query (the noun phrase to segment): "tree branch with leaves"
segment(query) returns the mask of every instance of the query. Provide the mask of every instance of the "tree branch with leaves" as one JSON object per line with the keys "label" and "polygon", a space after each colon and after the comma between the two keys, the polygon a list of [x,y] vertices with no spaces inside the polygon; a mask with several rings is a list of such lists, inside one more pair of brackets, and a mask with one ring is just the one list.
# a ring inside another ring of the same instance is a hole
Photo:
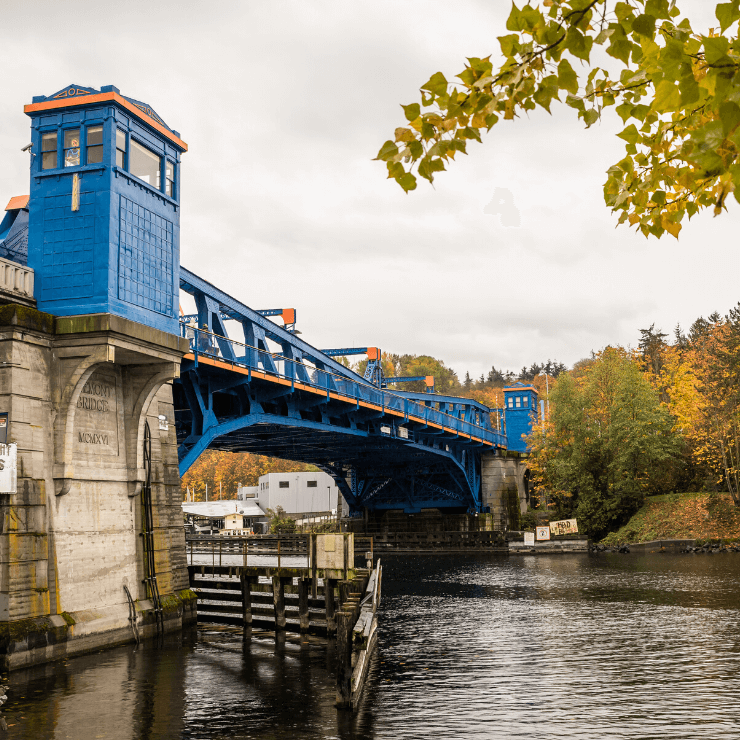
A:
{"label": "tree branch with leaves", "polygon": [[[740,202],[740,72],[740,44],[737,24],[740,17],[740,0],[716,4],[718,27],[696,34],[687,18],[683,17],[674,0],[544,0],[540,5],[513,6],[505,27],[512,33],[497,38],[505,62],[495,70],[491,58],[470,58],[454,83],[437,71],[421,88],[421,102],[402,106],[406,121],[381,148],[376,159],[386,162],[389,176],[407,192],[417,188],[417,176],[433,182],[435,174],[445,170],[458,153],[467,154],[467,145],[497,124],[541,107],[549,113],[554,102],[562,102],[573,109],[588,128],[598,121],[608,107],[613,107],[625,127],[618,135],[625,143],[625,157],[608,169],[604,190],[605,203],[625,222],[647,236],[661,237],[666,231],[677,238],[684,219],[709,206],[719,216],[732,192]],[[592,65],[591,60],[594,47],[602,47],[615,70]]]}

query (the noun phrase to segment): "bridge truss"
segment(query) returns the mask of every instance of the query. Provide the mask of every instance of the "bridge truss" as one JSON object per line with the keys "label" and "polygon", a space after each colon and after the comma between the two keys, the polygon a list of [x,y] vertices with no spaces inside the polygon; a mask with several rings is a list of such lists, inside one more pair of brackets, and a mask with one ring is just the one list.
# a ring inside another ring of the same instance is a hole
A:
{"label": "bridge truss", "polygon": [[[481,511],[480,470],[481,451],[506,447],[506,437],[492,429],[488,407],[469,399],[425,393],[392,392],[377,386],[296,336],[294,332],[273,322],[181,266],[180,288],[194,297],[197,310],[197,324],[183,322],[180,327],[192,350],[184,357],[174,392],[181,476],[206,448],[255,453],[310,463],[331,474],[354,514],[364,509],[403,509],[410,513],[424,508]],[[243,342],[228,336],[227,324],[233,333],[242,333]]]}

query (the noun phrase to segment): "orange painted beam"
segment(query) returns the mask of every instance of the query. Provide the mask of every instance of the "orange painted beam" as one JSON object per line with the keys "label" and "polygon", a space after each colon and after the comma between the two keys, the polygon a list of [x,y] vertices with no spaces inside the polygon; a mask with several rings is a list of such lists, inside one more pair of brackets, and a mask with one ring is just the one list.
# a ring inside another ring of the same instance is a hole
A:
{"label": "orange painted beam", "polygon": [[[251,377],[260,379],[286,386],[293,385],[294,388],[318,395],[326,395],[326,391],[300,382],[291,383],[289,379],[279,378],[264,372],[252,370]],[[422,418],[409,415],[408,420],[412,422],[436,428],[453,435],[467,437],[473,441],[492,446],[492,443],[464,433],[458,434],[455,430],[433,422],[428,422]],[[250,371],[246,368],[216,359],[198,355],[200,363],[246,375],[250,375]],[[382,411],[387,415],[400,417],[404,416],[403,412],[393,409],[383,407],[360,400],[359,405],[365,408]],[[335,393],[329,392],[330,399],[354,405],[358,402]],[[194,353],[186,353],[182,359],[195,360]]]}
{"label": "orange painted beam", "polygon": [[188,150],[188,145],[167,128],[151,117],[117,93],[113,92],[100,93],[31,104],[24,106],[24,113],[41,112],[63,108],[78,107],[108,102],[114,102],[166,137],[184,151]]}
{"label": "orange painted beam", "polygon": [[5,209],[7,211],[27,208],[30,197],[29,195],[13,196],[9,202]]}

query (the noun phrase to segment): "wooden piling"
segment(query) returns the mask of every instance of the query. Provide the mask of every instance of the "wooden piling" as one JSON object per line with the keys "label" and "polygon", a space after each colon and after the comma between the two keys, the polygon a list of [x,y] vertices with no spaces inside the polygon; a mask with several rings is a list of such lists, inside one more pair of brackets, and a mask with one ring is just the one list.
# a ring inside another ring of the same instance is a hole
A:
{"label": "wooden piling", "polygon": [[272,576],[274,610],[275,618],[275,631],[284,631],[286,626],[286,617],[284,591],[284,587],[285,579],[278,576]]}
{"label": "wooden piling", "polygon": [[324,589],[325,593],[326,620],[327,626],[327,634],[330,636],[336,634],[337,627],[336,616],[336,609],[334,593],[337,583],[335,579],[325,579]]}
{"label": "wooden piling", "polygon": [[252,601],[251,597],[252,579],[246,575],[242,575],[241,579],[243,627],[251,627],[252,623]]}
{"label": "wooden piling", "polygon": [[309,580],[304,578],[299,578],[298,581],[299,611],[300,631],[303,633],[308,632],[310,628],[309,613],[309,601],[308,597],[309,591]]}
{"label": "wooden piling", "polygon": [[312,533],[310,539],[310,558],[311,566],[312,588],[312,598],[317,599],[317,584],[318,580],[317,571],[317,537],[316,533]]}
{"label": "wooden piling", "polygon": [[337,661],[336,707],[341,708],[351,708],[351,690],[352,668],[351,664],[352,642],[352,622],[353,614],[342,610],[336,613],[337,633],[336,651]]}

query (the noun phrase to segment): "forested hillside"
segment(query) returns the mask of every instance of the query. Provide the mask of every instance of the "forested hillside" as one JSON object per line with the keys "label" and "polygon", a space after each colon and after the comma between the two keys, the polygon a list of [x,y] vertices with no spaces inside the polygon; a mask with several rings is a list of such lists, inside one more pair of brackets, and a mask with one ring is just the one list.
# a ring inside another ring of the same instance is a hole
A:
{"label": "forested hillside", "polygon": [[647,495],[700,490],[728,492],[735,506],[740,506],[740,466],[740,303],[724,317],[716,313],[696,320],[686,334],[678,325],[670,337],[653,326],[642,330],[638,348],[607,347],[563,374],[550,386],[550,417],[530,435],[534,479],[541,500],[555,517],[576,516],[589,535],[600,538],[625,523],[642,505]]}

